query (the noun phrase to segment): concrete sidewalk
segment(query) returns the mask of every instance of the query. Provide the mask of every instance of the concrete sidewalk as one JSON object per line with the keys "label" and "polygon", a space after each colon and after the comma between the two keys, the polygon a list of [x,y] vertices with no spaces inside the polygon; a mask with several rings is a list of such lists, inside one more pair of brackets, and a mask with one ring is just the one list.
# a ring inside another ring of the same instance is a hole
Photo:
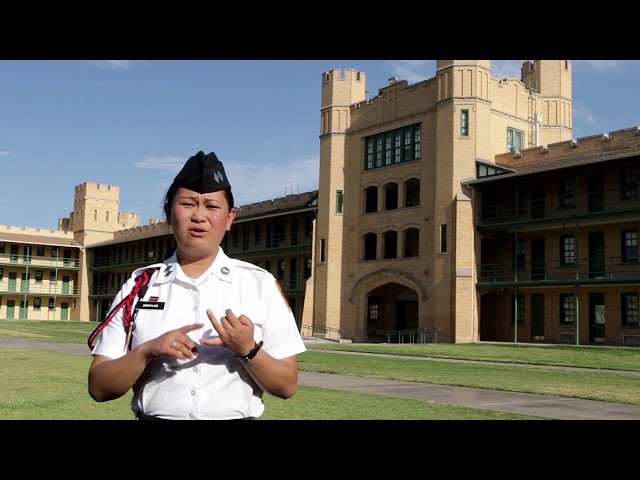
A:
{"label": "concrete sidewalk", "polygon": [[[422,383],[397,381],[342,375],[328,374],[299,371],[299,385],[359,392],[380,395],[401,397],[446,404],[522,414],[560,420],[640,420],[640,406],[628,405],[606,402],[482,389]],[[8,337],[0,337],[0,349],[8,348],[27,349],[42,349],[79,355],[91,355],[87,345],[40,342]],[[438,359],[413,357],[428,361],[442,361]],[[623,372],[629,374],[638,374],[638,372]],[[497,365],[494,361],[486,363]],[[553,367],[558,370],[563,367]],[[471,363],[484,363],[475,361]]]}

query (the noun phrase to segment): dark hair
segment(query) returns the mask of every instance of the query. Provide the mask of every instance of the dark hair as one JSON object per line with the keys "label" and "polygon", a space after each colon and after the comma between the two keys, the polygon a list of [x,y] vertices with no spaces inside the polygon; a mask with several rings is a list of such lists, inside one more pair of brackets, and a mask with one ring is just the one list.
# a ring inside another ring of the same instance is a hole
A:
{"label": "dark hair", "polygon": [[[166,208],[170,206],[178,188],[182,186],[178,183],[174,181],[167,191],[163,204],[164,207],[163,212],[166,221]],[[230,210],[234,208],[234,198],[230,188],[223,191],[227,200]]]}

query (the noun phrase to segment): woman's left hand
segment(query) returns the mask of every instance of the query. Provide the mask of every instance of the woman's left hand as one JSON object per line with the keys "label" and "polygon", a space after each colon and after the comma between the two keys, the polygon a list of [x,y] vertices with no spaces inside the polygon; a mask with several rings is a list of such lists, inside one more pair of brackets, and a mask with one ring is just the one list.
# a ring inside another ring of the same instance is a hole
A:
{"label": "woman's left hand", "polygon": [[236,355],[240,356],[245,354],[255,347],[255,341],[253,336],[254,324],[248,317],[243,314],[237,317],[231,309],[227,309],[224,316],[221,317],[219,323],[211,310],[206,311],[208,317],[213,327],[218,334],[216,338],[200,339],[201,344],[215,346],[224,346]]}

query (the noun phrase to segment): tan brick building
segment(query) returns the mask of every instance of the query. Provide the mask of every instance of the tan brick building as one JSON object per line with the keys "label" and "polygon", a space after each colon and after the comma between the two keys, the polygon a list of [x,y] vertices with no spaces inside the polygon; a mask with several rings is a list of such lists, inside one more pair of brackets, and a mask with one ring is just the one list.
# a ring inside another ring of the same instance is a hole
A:
{"label": "tan brick building", "polygon": [[481,340],[475,287],[477,255],[474,245],[473,206],[469,191],[460,182],[476,176],[476,161],[480,159],[492,163],[496,154],[571,139],[572,63],[564,60],[539,60],[523,64],[521,79],[492,79],[489,60],[437,60],[436,77],[411,85],[393,78],[375,97],[366,99],[366,77],[365,72],[333,70],[322,75],[319,207],[315,251],[313,320],[340,330],[341,336],[359,342],[384,337],[389,330],[437,329],[439,342],[471,342]]}

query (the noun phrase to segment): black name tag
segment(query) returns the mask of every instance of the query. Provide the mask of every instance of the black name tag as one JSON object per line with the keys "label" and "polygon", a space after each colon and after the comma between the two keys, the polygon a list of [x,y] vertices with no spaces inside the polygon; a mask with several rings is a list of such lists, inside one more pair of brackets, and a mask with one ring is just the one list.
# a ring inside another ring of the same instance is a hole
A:
{"label": "black name tag", "polygon": [[144,301],[140,301],[136,304],[135,308],[136,310],[140,309],[149,310],[163,310],[165,305],[165,302],[154,302]]}

